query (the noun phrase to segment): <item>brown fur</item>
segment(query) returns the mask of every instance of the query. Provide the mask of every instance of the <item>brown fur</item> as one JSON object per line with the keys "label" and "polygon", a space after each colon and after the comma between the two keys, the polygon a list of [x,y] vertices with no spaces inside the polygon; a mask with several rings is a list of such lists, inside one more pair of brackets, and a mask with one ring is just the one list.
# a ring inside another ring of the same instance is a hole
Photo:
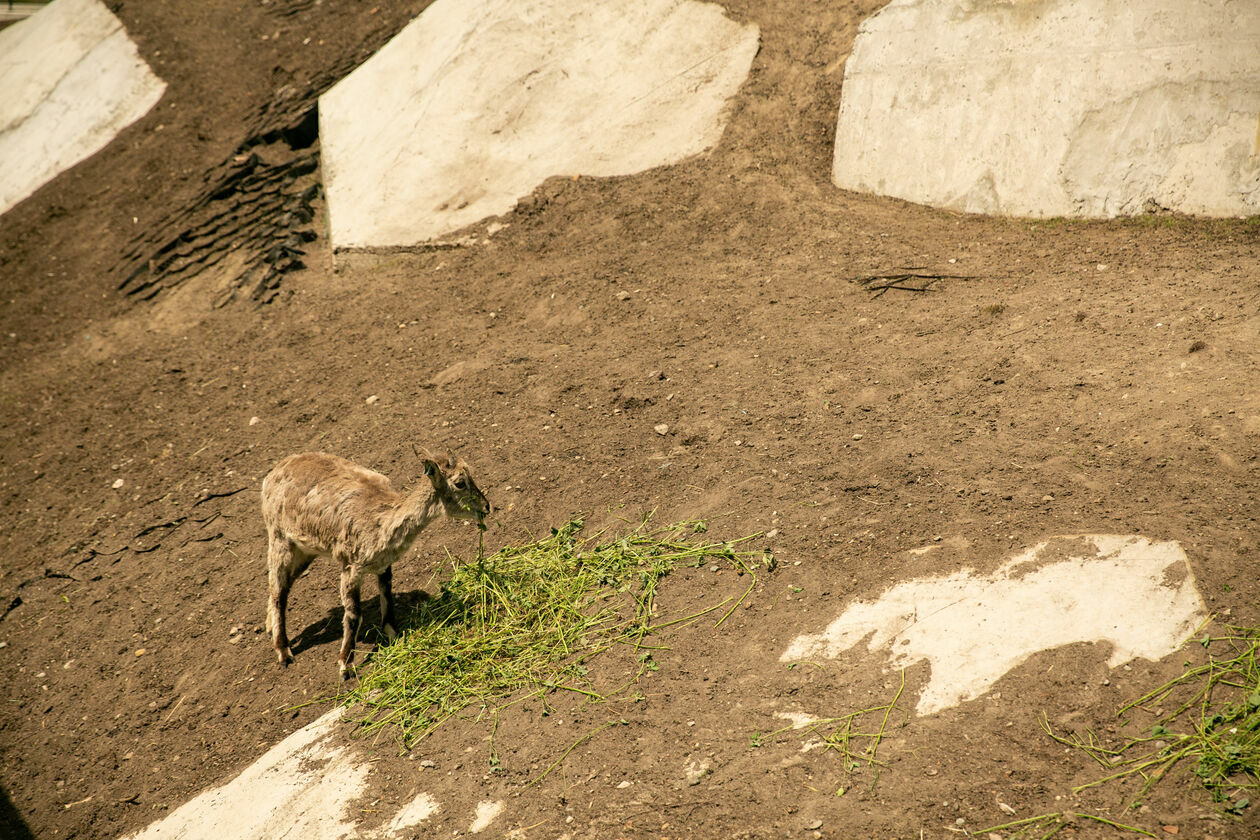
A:
{"label": "brown fur", "polygon": [[332,454],[304,453],[285,457],[265,478],[262,485],[262,511],[268,537],[269,596],[266,622],[281,665],[294,661],[284,623],[288,596],[293,583],[317,557],[332,556],[341,567],[341,598],[345,611],[339,664],[342,680],[350,670],[360,614],[360,586],[367,575],[376,575],[379,587],[383,629],[391,641],[395,636],[391,567],[429,523],[440,515],[481,522],[491,509],[462,460],[425,458],[424,464],[429,483],[405,495],[394,490],[387,477]]}

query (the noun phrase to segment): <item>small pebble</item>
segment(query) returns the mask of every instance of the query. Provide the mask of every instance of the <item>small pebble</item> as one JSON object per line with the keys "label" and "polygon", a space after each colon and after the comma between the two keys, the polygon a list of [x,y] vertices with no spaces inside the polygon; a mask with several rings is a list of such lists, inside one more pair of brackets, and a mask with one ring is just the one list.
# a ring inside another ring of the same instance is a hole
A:
{"label": "small pebble", "polygon": [[365,404],[372,405],[378,402],[379,398],[376,394],[368,396],[365,400]]}
{"label": "small pebble", "polygon": [[248,422],[248,426],[252,426],[256,425],[260,422],[260,418],[257,416],[252,416]]}
{"label": "small pebble", "polygon": [[113,482],[112,487],[114,489],[121,489],[124,485],[124,479],[120,478]]}
{"label": "small pebble", "polygon": [[815,820],[806,826],[806,830],[817,830],[821,828],[823,824],[822,819],[817,819],[819,820]]}
{"label": "small pebble", "polygon": [[625,789],[630,787],[633,783],[628,780],[624,780],[617,785],[617,789]]}
{"label": "small pebble", "polygon": [[776,528],[769,531],[764,535],[768,539],[773,539],[779,535],[779,529]]}
{"label": "small pebble", "polygon": [[858,441],[862,440],[864,436],[861,434],[855,434],[851,437],[854,441]]}
{"label": "small pebble", "polygon": [[657,434],[662,436],[667,435],[669,431],[669,425],[662,423],[654,426],[654,430]]}

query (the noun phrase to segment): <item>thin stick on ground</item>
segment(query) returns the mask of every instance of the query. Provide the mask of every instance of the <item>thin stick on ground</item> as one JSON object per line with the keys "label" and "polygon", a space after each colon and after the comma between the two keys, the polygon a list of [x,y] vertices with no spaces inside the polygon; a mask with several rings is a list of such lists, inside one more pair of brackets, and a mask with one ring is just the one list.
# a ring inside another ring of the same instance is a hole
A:
{"label": "thin stick on ground", "polygon": [[939,281],[946,279],[975,279],[969,276],[925,272],[917,267],[901,269],[890,272],[856,277],[851,279],[871,292],[878,298],[890,290],[896,290],[920,293],[935,291],[934,285]]}

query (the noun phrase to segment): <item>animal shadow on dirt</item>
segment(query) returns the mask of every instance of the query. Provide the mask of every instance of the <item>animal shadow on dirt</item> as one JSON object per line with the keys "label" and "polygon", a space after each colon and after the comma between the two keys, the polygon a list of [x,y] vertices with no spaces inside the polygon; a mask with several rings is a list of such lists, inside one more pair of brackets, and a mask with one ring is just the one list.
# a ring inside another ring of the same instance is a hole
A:
{"label": "animal shadow on dirt", "polygon": [[[338,604],[329,608],[325,616],[307,625],[291,641],[290,645],[294,655],[310,650],[317,656],[322,649],[328,649],[335,660],[337,653],[337,644],[341,642],[343,607]],[[379,645],[387,641],[381,629],[381,617],[379,599],[373,595],[363,599],[362,616],[359,631],[359,640]],[[431,595],[423,590],[414,590],[405,592],[395,591],[394,596],[396,617],[400,629],[411,625],[422,604],[432,599]],[[367,664],[371,657],[370,651],[359,664]]]}

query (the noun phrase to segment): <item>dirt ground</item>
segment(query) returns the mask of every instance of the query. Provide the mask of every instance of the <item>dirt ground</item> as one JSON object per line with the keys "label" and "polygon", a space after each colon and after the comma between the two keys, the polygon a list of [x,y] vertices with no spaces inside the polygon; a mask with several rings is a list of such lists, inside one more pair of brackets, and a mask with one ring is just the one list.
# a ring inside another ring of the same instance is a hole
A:
{"label": "dirt ground", "polygon": [[[555,177],[500,221],[508,226],[480,246],[333,258],[321,235],[269,304],[211,305],[214,276],[140,301],[119,292],[119,257],[135,234],[179,211],[240,145],[244,123],[283,86],[299,89],[424,8],[422,0],[187,4],[129,0],[112,4],[169,90],[155,110],[100,152],[0,219],[0,646],[6,693],[0,712],[0,821],[6,838],[112,838],[143,827],[206,787],[224,781],[329,705],[294,706],[333,690],[339,612],[332,570],[319,567],[296,587],[291,614],[297,664],[281,671],[263,637],[265,568],[257,489],[270,465],[294,450],[333,450],[410,485],[420,475],[412,444],[452,450],[470,460],[496,509],[486,548],[520,540],[586,510],[598,521],[655,510],[659,521],[704,517],[723,539],[766,530],[780,563],[724,626],[698,623],[670,632],[638,687],[603,705],[560,695],[502,712],[491,744],[486,722],[447,726],[404,757],[389,740],[362,743],[378,760],[362,812],[369,827],[424,790],[443,803],[425,829],[436,837],[465,831],[478,800],[508,800],[494,831],[527,838],[794,837],[938,838],[1048,812],[1080,809],[1168,837],[1257,837],[1257,817],[1221,818],[1183,769],[1129,812],[1130,785],[1070,793],[1102,773],[1086,756],[1050,741],[1038,722],[1114,735],[1118,706],[1178,674],[1192,653],[1109,671],[1105,651],[1085,644],[1035,655],[983,698],[927,718],[895,717],[875,767],[848,774],[836,753],[801,751],[801,735],[760,736],[783,726],[778,710],[834,717],[889,700],[900,679],[861,653],[789,670],[777,658],[798,633],[819,631],[852,598],[871,598],[908,576],[998,566],[1008,553],[1059,533],[1133,533],[1182,543],[1209,608],[1236,624],[1260,623],[1256,510],[1260,421],[1260,228],[1256,219],[1209,221],[1160,216],[1108,223],[971,217],[839,191],[829,183],[830,147],[845,62],[859,22],[881,3],[727,2],[728,14],[760,25],[762,46],[720,145],[703,158],[625,178]],[[443,546],[469,557],[475,531],[436,524],[395,572],[395,588],[412,600],[429,582]],[[744,591],[748,579],[695,569],[665,582],[662,607],[679,611]],[[945,276],[927,291],[874,293],[854,278],[912,268]],[[611,657],[593,668],[593,685],[614,686],[635,663]],[[543,783],[522,787],[592,729],[623,719],[584,740]],[[1122,837],[1104,824],[1079,820],[1059,836]],[[907,710],[927,674],[906,673]],[[939,536],[957,550],[910,556]]]}

